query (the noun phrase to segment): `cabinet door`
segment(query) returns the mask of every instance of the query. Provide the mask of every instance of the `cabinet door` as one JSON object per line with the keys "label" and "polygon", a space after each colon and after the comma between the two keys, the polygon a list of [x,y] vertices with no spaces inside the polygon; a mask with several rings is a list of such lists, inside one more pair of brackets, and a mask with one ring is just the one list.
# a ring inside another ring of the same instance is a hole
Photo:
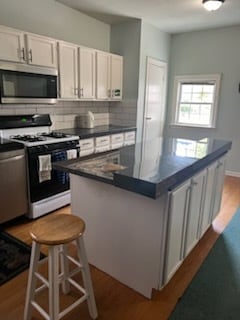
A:
{"label": "cabinet door", "polygon": [[164,270],[164,283],[167,283],[172,276],[180,265],[183,259],[183,247],[185,235],[185,221],[188,209],[189,198],[190,184],[190,180],[189,180],[176,189],[172,191],[170,198],[169,218],[167,230],[166,249],[166,256]]}
{"label": "cabinet door", "polygon": [[111,100],[121,100],[122,98],[122,86],[123,66],[123,59],[121,56],[115,55],[111,55],[111,74],[110,78],[111,84]]}
{"label": "cabinet door", "polygon": [[204,170],[199,174],[193,177],[191,181],[191,185],[190,198],[189,207],[186,226],[186,234],[184,250],[184,257],[186,257],[193,247],[194,247],[198,240],[199,236],[199,228],[202,210],[203,202],[203,192],[204,180],[206,176],[206,171]]}
{"label": "cabinet door", "polygon": [[0,27],[0,60],[3,60],[15,62],[25,62],[25,58],[24,39],[24,33],[10,28]]}
{"label": "cabinet door", "polygon": [[211,221],[213,221],[219,212],[220,211],[222,196],[223,186],[224,182],[225,172],[226,156],[223,157],[217,161],[217,164],[215,172],[215,182],[214,186],[215,190],[215,195],[213,200],[213,204],[212,217]]}
{"label": "cabinet door", "polygon": [[204,195],[203,208],[201,218],[201,223],[199,233],[199,238],[201,238],[211,224],[212,210],[213,200],[215,196],[215,171],[217,166],[217,162],[214,162],[213,164],[206,169],[206,176],[204,190]]}
{"label": "cabinet door", "polygon": [[97,82],[96,80],[97,89],[96,91],[97,99],[104,100],[108,100],[110,96],[110,56],[108,53],[102,52],[97,52],[96,56],[97,66]]}
{"label": "cabinet door", "polygon": [[60,95],[59,93],[60,98],[73,99],[77,99],[78,97],[78,70],[77,59],[78,61],[77,54],[77,46],[65,43],[59,43],[58,45],[59,63],[59,69]]}
{"label": "cabinet door", "polygon": [[95,83],[96,79],[95,75],[96,73],[96,69],[95,64],[96,60],[95,55],[96,55],[96,51],[92,49],[86,48],[81,48],[83,47],[79,48],[79,72],[80,94],[80,98],[85,100],[86,99],[94,99],[96,96]]}
{"label": "cabinet door", "polygon": [[29,64],[40,66],[49,67],[56,67],[57,65],[56,52],[56,41],[53,39],[36,35],[28,34],[26,35],[27,53],[27,59]]}

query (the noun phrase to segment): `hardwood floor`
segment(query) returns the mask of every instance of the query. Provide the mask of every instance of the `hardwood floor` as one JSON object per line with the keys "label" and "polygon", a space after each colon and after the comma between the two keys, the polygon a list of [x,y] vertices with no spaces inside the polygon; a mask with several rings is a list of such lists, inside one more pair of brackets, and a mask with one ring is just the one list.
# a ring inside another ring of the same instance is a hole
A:
{"label": "hardwood floor", "polygon": [[[105,320],[150,320],[148,319],[167,320],[179,298],[180,298],[216,240],[236,211],[240,204],[240,178],[226,177],[225,182],[221,210],[219,214],[211,227],[193,250],[166,287],[160,292],[154,291],[152,300],[147,299],[95,268],[91,266],[91,271],[95,294],[99,315],[98,319]],[[6,320],[22,320],[23,314],[28,271],[26,271],[0,287],[0,318]],[[5,225],[7,231],[27,243],[31,243],[29,232],[32,223],[25,219],[19,219],[17,222]],[[88,313],[85,303],[63,318],[66,320],[86,320],[91,319]],[[62,303],[65,305],[74,299],[75,291],[68,297],[63,296]],[[42,304],[47,306],[46,294],[39,297]],[[66,212],[70,213],[70,207],[66,207],[52,214],[57,214],[61,212]],[[35,310],[32,319],[37,320],[42,318]],[[47,269],[43,266],[42,270],[45,274]],[[42,251],[46,253],[47,249],[44,247]]]}

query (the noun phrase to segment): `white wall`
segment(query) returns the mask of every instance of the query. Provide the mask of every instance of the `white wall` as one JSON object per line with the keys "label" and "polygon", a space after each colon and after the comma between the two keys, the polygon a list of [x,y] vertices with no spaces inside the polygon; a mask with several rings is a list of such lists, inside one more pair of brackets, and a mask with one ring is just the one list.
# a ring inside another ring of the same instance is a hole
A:
{"label": "white wall", "polygon": [[240,75],[240,25],[234,27],[222,28],[202,31],[177,34],[172,37],[172,41],[170,61],[171,61],[170,70],[168,101],[168,125],[170,122],[170,116],[173,100],[173,83],[175,75],[192,74],[198,74],[221,73],[222,77],[219,105],[219,109],[216,129],[175,128],[170,126],[167,127],[167,132],[173,134],[177,134],[183,137],[190,136],[210,136],[233,141],[233,146],[227,164],[227,169],[240,174],[240,95],[239,91]]}
{"label": "white wall", "polygon": [[109,51],[110,45],[110,25],[106,24],[70,8],[53,0],[0,0],[0,24],[26,31],[49,36],[55,38],[95,48],[106,51]]}

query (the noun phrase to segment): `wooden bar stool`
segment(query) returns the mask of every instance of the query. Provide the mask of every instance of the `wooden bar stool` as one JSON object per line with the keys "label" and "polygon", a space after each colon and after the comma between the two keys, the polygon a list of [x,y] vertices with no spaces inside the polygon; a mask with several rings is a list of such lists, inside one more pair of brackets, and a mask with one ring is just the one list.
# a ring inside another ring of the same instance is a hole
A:
{"label": "wooden bar stool", "polygon": [[[58,215],[49,215],[35,222],[30,233],[32,240],[32,248],[29,273],[24,314],[24,320],[30,320],[33,307],[38,310],[43,317],[48,320],[59,320],[69,312],[81,303],[87,299],[89,314],[93,319],[97,319],[97,311],[88,263],[85,250],[83,238],[83,233],[85,229],[85,224],[83,220],[76,216],[69,214],[60,214]],[[62,290],[66,295],[70,290],[70,284],[81,292],[82,296],[68,307],[60,312],[59,303],[59,284],[62,283]],[[40,245],[49,245],[48,260],[48,279],[44,278],[38,271],[38,265],[43,261],[39,261],[40,255]],[[46,288],[49,290],[49,314],[35,301],[35,295]],[[68,255],[66,244],[76,240],[79,261]],[[82,276],[84,288],[71,278],[72,276],[82,271]],[[77,267],[73,270],[69,272],[69,260]],[[37,279],[44,283],[36,289]],[[59,257],[60,259],[60,268],[61,272],[59,274]]]}

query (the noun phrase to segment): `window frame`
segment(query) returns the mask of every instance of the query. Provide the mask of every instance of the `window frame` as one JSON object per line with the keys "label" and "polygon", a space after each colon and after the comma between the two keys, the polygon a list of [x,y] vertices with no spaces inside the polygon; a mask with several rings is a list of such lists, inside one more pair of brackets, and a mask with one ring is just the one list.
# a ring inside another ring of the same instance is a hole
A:
{"label": "window frame", "polygon": [[[209,128],[216,128],[216,123],[217,115],[219,100],[220,89],[221,79],[221,73],[217,74],[195,75],[183,75],[175,76],[174,81],[174,88],[173,103],[172,114],[171,125],[181,127],[186,127]],[[214,96],[210,120],[210,124],[209,125],[189,123],[183,123],[178,121],[180,100],[179,102],[181,90],[181,85],[187,83],[191,84],[206,83],[206,84],[211,83],[215,83]]]}

